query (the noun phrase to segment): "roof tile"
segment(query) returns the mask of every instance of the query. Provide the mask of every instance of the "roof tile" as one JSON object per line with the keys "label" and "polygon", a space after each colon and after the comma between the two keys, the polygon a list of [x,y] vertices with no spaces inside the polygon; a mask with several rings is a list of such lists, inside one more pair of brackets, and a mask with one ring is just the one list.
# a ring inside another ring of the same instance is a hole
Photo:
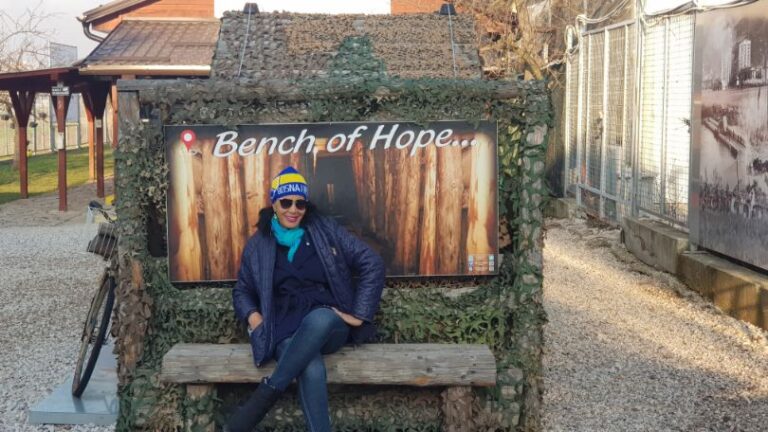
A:
{"label": "roof tile", "polygon": [[218,37],[220,22],[215,20],[123,20],[108,36],[83,62],[83,67],[87,71],[89,67],[103,68],[113,66],[117,69],[126,66],[136,67],[145,66],[210,66]]}

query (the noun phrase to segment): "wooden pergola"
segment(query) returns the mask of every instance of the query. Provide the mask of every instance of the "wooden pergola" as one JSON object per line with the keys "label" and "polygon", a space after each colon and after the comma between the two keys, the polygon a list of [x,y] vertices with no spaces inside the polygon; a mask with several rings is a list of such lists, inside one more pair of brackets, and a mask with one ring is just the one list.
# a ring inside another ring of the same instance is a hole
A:
{"label": "wooden pergola", "polygon": [[[17,149],[19,156],[20,198],[28,198],[27,128],[34,103],[34,99],[37,94],[52,94],[52,87],[68,87],[67,95],[54,95],[57,126],[57,132],[64,135],[59,146],[57,141],[59,210],[67,211],[67,188],[66,115],[72,93],[80,93],[83,97],[88,122],[89,164],[96,179],[98,197],[104,198],[104,166],[103,135],[104,116],[107,100],[113,87],[113,77],[107,76],[81,75],[77,67],[62,67],[56,68],[0,74],[0,90],[9,92],[18,129]],[[113,126],[113,148],[117,142],[117,128]],[[115,114],[118,107],[113,107]]]}

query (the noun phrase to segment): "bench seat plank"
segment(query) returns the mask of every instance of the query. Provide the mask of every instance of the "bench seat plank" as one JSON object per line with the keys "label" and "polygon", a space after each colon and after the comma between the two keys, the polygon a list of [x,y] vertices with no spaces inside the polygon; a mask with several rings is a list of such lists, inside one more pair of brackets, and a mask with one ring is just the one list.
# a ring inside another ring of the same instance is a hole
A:
{"label": "bench seat plank", "polygon": [[[494,386],[496,382],[496,366],[492,351],[485,345],[431,344],[369,344],[356,347],[344,347],[339,352],[325,356],[328,382],[334,384],[363,384],[429,386]],[[163,358],[161,380],[166,382],[181,383],[257,383],[262,378],[271,374],[275,365],[273,361],[257,369],[253,363],[250,344],[176,344]]]}

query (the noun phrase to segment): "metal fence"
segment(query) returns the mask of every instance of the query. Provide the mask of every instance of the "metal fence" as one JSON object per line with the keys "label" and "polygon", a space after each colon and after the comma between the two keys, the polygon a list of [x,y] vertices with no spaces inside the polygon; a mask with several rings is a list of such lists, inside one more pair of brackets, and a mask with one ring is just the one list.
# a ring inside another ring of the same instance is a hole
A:
{"label": "metal fence", "polygon": [[620,222],[625,216],[643,214],[652,215],[682,227],[687,224],[687,216],[693,38],[693,17],[689,15],[661,19],[641,25],[632,21],[581,34],[579,38],[578,51],[568,58],[566,74],[565,130],[566,163],[565,182],[566,194],[574,197],[586,211],[609,221]]}

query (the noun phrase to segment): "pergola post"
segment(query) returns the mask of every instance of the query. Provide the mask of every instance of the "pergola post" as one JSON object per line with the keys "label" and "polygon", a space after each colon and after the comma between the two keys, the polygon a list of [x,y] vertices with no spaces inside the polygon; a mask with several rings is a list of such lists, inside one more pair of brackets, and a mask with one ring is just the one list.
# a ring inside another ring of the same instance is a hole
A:
{"label": "pergola post", "polygon": [[[119,136],[118,99],[118,93],[117,82],[112,82],[110,89],[110,98],[112,102],[113,113],[112,120],[112,150],[117,150]],[[117,186],[118,168],[117,164],[114,164],[113,173],[113,188],[116,198],[117,196]]]}
{"label": "pergola post", "polygon": [[89,181],[93,181],[96,177],[95,160],[95,139],[94,118],[93,114],[90,109],[88,104],[84,104],[86,109],[85,109],[87,120],[88,151],[89,171]]}
{"label": "pergola post", "polygon": [[20,198],[28,198],[28,172],[27,149],[27,126],[34,102],[35,92],[22,90],[9,90],[9,92],[14,110],[16,120],[18,127],[18,144],[17,149],[19,157],[20,193]]}
{"label": "pergola post", "polygon": [[109,83],[91,83],[83,93],[83,99],[87,109],[92,113],[95,125],[95,154],[96,170],[97,196],[102,199],[105,195],[104,188],[104,176],[103,121],[107,98],[109,91]]}
{"label": "pergola post", "polygon": [[59,211],[67,211],[68,204],[67,189],[67,167],[66,116],[71,98],[71,95],[65,96],[56,96],[56,107],[57,133],[61,135],[61,141],[57,140],[58,168],[58,182],[59,204]]}
{"label": "pergola post", "polygon": [[116,82],[113,82],[110,87],[110,97],[113,114],[112,119],[112,131],[111,144],[113,150],[117,149],[119,135],[118,134],[118,91]]}

